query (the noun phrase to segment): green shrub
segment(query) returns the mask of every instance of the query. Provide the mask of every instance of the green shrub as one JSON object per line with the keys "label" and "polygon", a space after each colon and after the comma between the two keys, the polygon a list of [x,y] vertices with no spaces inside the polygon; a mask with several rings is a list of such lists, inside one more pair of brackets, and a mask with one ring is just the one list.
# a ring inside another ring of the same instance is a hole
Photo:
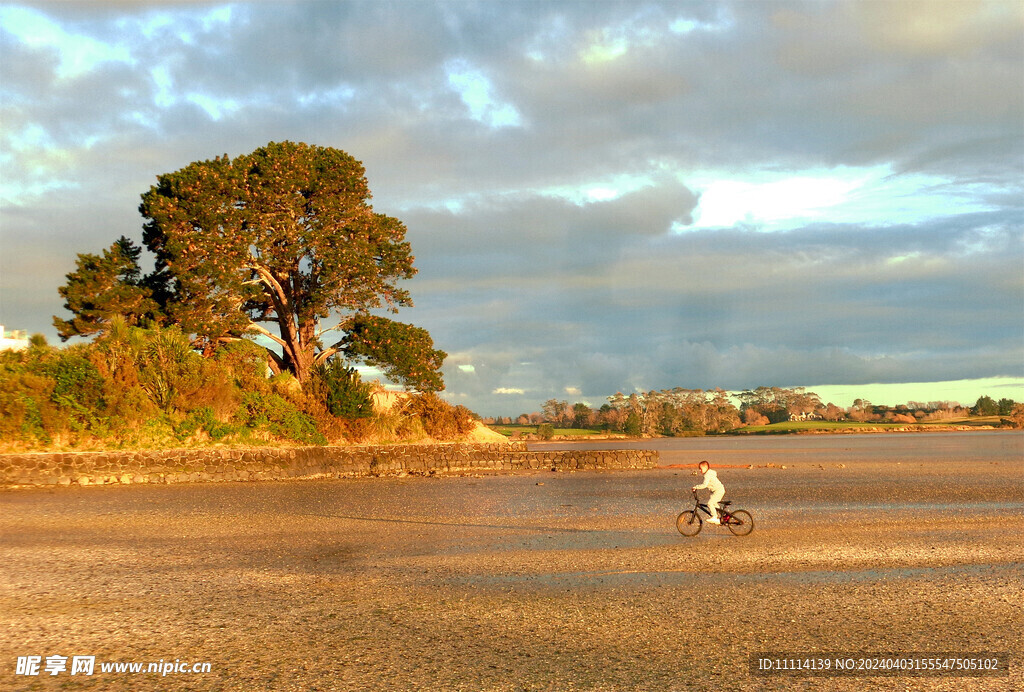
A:
{"label": "green shrub", "polygon": [[36,400],[27,396],[21,396],[21,402],[23,406],[19,432],[21,439],[31,442],[37,439],[45,444],[50,444],[52,439],[44,424],[41,411]]}
{"label": "green shrub", "polygon": [[310,388],[314,397],[325,404],[326,408],[332,415],[342,418],[365,418],[373,416],[372,388],[370,384],[363,382],[355,369],[344,365],[340,359],[332,358],[325,363],[314,368]]}
{"label": "green shrub", "polygon": [[251,429],[264,430],[277,437],[288,439],[306,444],[322,445],[327,443],[326,438],[318,431],[312,418],[299,410],[296,406],[279,395],[273,394],[247,393],[244,398],[236,414],[236,420]]}
{"label": "green shrub", "polygon": [[71,399],[85,406],[97,407],[103,407],[103,380],[95,365],[79,352],[70,350],[63,353],[51,367],[50,374],[56,382],[53,393],[54,400]]}
{"label": "green shrub", "polygon": [[432,438],[439,440],[451,440],[467,434],[475,428],[475,423],[472,413],[466,408],[462,406],[453,406],[432,392],[413,394],[406,405],[406,411],[420,418],[424,430]]}
{"label": "green shrub", "polygon": [[9,442],[31,442],[37,440],[50,441],[43,424],[40,408],[40,402],[50,402],[53,385],[52,379],[35,375],[24,373],[17,362],[9,358],[2,358],[4,362],[0,361],[0,439]]}
{"label": "green shrub", "polygon": [[114,319],[106,334],[98,338],[91,347],[97,364],[103,372],[121,388],[140,387],[157,408],[170,413],[181,403],[187,404],[206,383],[204,376],[204,359],[194,350],[188,337],[177,327],[147,329],[129,326],[121,319]]}
{"label": "green shrub", "polygon": [[120,447],[154,448],[222,441],[244,444],[290,441],[302,444],[325,444],[330,441],[452,440],[465,435],[476,426],[472,413],[464,407],[451,405],[432,393],[410,395],[386,414],[375,415],[371,387],[341,358],[328,360],[302,387],[290,373],[267,378],[266,351],[245,339],[220,346],[205,358],[194,349],[189,337],[176,327],[137,328],[116,317],[107,331],[90,343],[55,349],[36,338],[30,348],[17,352],[0,352],[0,449],[9,450]]}
{"label": "green shrub", "polygon": [[189,340],[178,328],[173,328],[136,331],[145,332],[144,342],[138,352],[139,374],[139,382],[161,409],[169,410],[179,396],[187,396],[195,392],[202,384],[202,357],[193,349]]}
{"label": "green shrub", "polygon": [[230,342],[220,347],[215,351],[213,359],[230,377],[234,385],[243,391],[265,391],[267,386],[267,357],[264,349],[251,341],[245,339]]}
{"label": "green shrub", "polygon": [[91,371],[88,361],[82,362],[78,351],[70,353],[48,348],[31,348],[24,351],[0,353],[0,439],[10,448],[48,446],[71,429],[79,431],[87,427],[91,417],[81,415],[85,407],[77,402],[77,397],[94,404],[98,401],[95,373]]}
{"label": "green shrub", "polygon": [[190,412],[182,422],[175,426],[175,434],[181,441],[190,437],[200,430],[204,431],[213,441],[218,441],[238,431],[232,425],[218,420],[212,407],[205,406]]}
{"label": "green shrub", "polygon": [[548,423],[543,423],[537,427],[537,434],[540,439],[545,440],[549,440],[553,438],[555,434],[554,426]]}
{"label": "green shrub", "polygon": [[179,441],[172,422],[168,419],[167,415],[159,413],[153,417],[145,421],[137,428],[131,431],[124,441],[129,447],[152,448],[170,447],[176,445]]}
{"label": "green shrub", "polygon": [[635,411],[631,411],[628,415],[624,427],[624,432],[626,435],[638,437],[642,435],[643,431],[641,418]]}
{"label": "green shrub", "polygon": [[86,357],[87,349],[73,348],[62,352],[46,369],[54,381],[51,398],[64,412],[69,427],[76,433],[88,432],[101,437],[106,433],[106,404],[104,394],[105,382],[96,366]]}

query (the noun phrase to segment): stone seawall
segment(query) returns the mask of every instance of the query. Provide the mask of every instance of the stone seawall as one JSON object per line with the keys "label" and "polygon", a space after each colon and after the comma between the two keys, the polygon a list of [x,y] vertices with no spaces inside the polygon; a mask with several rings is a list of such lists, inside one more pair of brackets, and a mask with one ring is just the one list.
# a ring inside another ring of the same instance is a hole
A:
{"label": "stone seawall", "polygon": [[301,478],[344,477],[479,470],[552,469],[556,470],[633,469],[653,468],[658,463],[658,452],[648,450],[568,450],[531,452],[523,441],[509,444],[462,444],[230,449],[189,449],[171,450],[0,454],[0,487],[237,481]]}

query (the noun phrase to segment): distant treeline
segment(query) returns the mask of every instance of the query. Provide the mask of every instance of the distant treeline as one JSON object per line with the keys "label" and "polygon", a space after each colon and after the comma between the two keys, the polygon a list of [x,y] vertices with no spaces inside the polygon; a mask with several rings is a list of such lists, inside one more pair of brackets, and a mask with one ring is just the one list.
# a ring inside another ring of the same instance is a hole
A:
{"label": "distant treeline", "polygon": [[457,439],[475,428],[475,418],[467,408],[451,406],[432,392],[409,394],[388,412],[378,413],[373,406],[374,384],[362,382],[357,372],[336,358],[317,366],[303,387],[290,372],[269,376],[265,350],[246,339],[223,344],[203,358],[178,327],[138,328],[115,318],[107,331],[90,343],[55,349],[40,335],[34,336],[27,350],[0,352],[0,449],[7,451],[43,449],[154,448],[216,444],[289,444],[316,445],[368,441],[404,441]]}
{"label": "distant treeline", "polygon": [[675,436],[725,432],[747,426],[762,425],[798,420],[902,423],[911,424],[963,418],[970,416],[1000,416],[1004,425],[1024,428],[1024,405],[1007,398],[997,400],[982,395],[971,408],[950,401],[912,402],[895,406],[876,405],[859,398],[848,409],[822,402],[818,395],[803,388],[758,387],[735,395],[720,389],[706,390],[679,388],[627,395],[618,392],[597,410],[584,403],[571,404],[555,399],[547,400],[541,412],[520,415],[516,418],[484,419],[487,423],[533,425],[545,423],[558,427],[595,429],[632,435],[662,435]]}

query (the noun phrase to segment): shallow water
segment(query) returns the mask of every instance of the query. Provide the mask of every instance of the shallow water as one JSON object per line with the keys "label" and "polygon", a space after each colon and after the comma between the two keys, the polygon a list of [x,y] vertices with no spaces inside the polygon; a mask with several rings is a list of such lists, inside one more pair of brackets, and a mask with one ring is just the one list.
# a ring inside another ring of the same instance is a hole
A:
{"label": "shallow water", "polygon": [[570,445],[575,449],[651,449],[659,452],[661,465],[694,463],[705,458],[713,464],[785,464],[807,461],[822,463],[912,463],[933,462],[969,464],[973,462],[1011,462],[1024,465],[1024,431],[971,431],[963,432],[797,435],[718,436],[637,440],[604,440],[584,442],[568,442],[528,443],[529,449],[538,451],[557,449]]}

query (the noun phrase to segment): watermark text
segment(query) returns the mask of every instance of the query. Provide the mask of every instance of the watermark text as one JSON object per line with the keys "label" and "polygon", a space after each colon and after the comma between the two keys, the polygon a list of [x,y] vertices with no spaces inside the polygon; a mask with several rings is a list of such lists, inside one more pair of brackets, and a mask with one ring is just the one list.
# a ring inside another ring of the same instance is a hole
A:
{"label": "watermark text", "polygon": [[878,676],[897,677],[902,676],[925,677],[981,677],[1009,675],[1010,656],[1005,652],[807,652],[762,652],[749,655],[749,673],[758,676],[812,677],[867,677]]}
{"label": "watermark text", "polygon": [[188,662],[177,658],[147,662],[97,661],[95,655],[74,655],[70,656],[58,655],[28,655],[16,657],[15,675],[25,676],[56,676],[64,674],[71,676],[91,676],[95,674],[145,674],[165,676],[172,674],[203,674],[211,672],[211,664],[207,662]]}

